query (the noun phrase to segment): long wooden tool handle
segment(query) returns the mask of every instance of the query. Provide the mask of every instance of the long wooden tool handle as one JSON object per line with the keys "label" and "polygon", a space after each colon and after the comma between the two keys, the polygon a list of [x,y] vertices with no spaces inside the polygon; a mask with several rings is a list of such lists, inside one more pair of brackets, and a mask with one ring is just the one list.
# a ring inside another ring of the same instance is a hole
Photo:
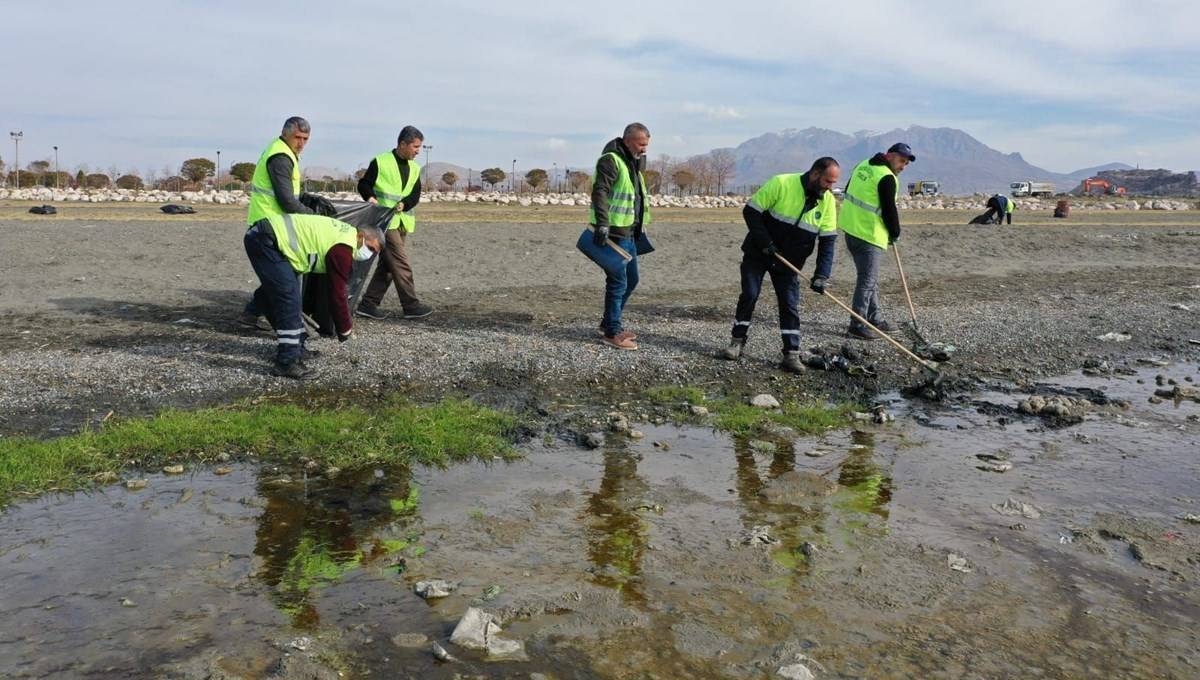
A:
{"label": "long wooden tool handle", "polygon": [[914,307],[909,290],[901,260],[899,251],[896,243],[892,243],[891,246],[893,250],[896,262],[909,309],[914,329],[918,326]]}
{"label": "long wooden tool handle", "polygon": [[[919,357],[900,343],[881,331],[867,320],[858,314],[854,310],[827,291],[823,291],[823,295],[829,298],[848,312],[856,319],[892,344],[903,353],[930,370],[937,372],[936,366]],[[801,271],[779,253],[774,255],[789,268],[799,276]]]}

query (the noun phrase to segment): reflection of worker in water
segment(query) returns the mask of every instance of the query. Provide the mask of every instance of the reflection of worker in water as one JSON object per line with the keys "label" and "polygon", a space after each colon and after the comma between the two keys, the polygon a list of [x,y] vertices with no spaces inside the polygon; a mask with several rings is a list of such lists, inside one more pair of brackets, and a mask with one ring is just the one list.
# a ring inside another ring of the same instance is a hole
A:
{"label": "reflection of worker in water", "polygon": [[1012,224],[1012,215],[1014,208],[1014,202],[1008,197],[1002,194],[997,194],[990,197],[986,204],[987,211],[984,215],[984,224],[988,223],[1003,224],[1006,218],[1008,226]]}
{"label": "reflection of worker in water", "polygon": [[374,552],[367,543],[375,530],[398,520],[391,500],[409,498],[411,490],[411,475],[405,470],[391,470],[379,478],[372,467],[357,473],[340,475],[338,480],[312,494],[299,485],[276,485],[260,479],[257,492],[266,500],[266,507],[258,519],[254,552],[262,561],[256,577],[272,589],[271,596],[275,605],[291,616],[294,625],[307,629],[316,628],[319,616],[312,600],[315,590],[334,581],[373,556]]}
{"label": "reflection of worker in water", "polygon": [[776,259],[782,256],[799,270],[815,249],[817,254],[809,288],[821,295],[832,270],[837,236],[836,201],[830,191],[840,178],[840,167],[834,158],[823,157],[816,160],[808,172],[783,174],[772,177],[757,191],[744,208],[743,217],[749,230],[741,247],[744,254],[740,265],[741,291],[737,304],[731,342],[721,357],[732,361],[739,358],[747,341],[753,313],[765,275],[769,273],[777,297],[783,356],[781,366],[786,371],[799,373],[805,370],[800,360],[799,280],[795,272]]}
{"label": "reflection of worker in water", "polygon": [[593,519],[588,538],[588,557],[597,568],[596,583],[615,588],[636,599],[642,598],[636,582],[641,572],[641,561],[647,545],[647,526],[639,514],[642,498],[648,487],[636,472],[641,455],[621,449],[604,451],[604,473],[598,490],[588,498],[586,508]]}

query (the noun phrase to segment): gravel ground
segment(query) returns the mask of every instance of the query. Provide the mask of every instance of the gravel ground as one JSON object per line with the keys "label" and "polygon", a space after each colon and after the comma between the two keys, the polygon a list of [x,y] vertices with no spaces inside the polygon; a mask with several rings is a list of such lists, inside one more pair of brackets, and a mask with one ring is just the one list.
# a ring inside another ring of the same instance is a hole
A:
{"label": "gravel ground", "polygon": [[[65,431],[106,416],[152,412],[162,407],[228,402],[232,397],[341,389],[401,390],[420,398],[463,393],[517,408],[539,408],[588,399],[599,406],[627,400],[642,386],[688,383],[733,394],[759,391],[861,398],[918,381],[911,364],[882,342],[855,342],[879,372],[874,380],[815,370],[794,378],[777,370],[776,310],[768,288],[760,301],[748,358],[733,364],[713,357],[727,341],[737,290],[738,246],[745,230],[737,210],[665,211],[652,233],[660,250],[642,260],[642,283],[627,309],[626,325],[639,335],[639,352],[619,352],[598,344],[603,275],[572,248],[581,227],[579,209],[523,211],[428,206],[411,246],[418,287],[438,312],[423,321],[359,321],[354,342],[317,341],[319,378],[302,386],[266,374],[273,348],[269,335],[247,332],[232,323],[256,282],[242,249],[240,211],[211,207],[194,216],[165,219],[149,214],[154,206],[90,207],[34,221],[11,203],[0,208],[0,432],[42,435]],[[924,336],[958,346],[952,372],[963,378],[1022,380],[1078,368],[1086,359],[1198,356],[1200,328],[1200,212],[1086,213],[1067,222],[1031,216],[1010,227],[963,227],[972,213],[951,211],[907,211],[901,251]],[[846,314],[805,291],[802,311],[805,346],[841,347]],[[893,262],[884,265],[884,303],[892,321],[903,321],[905,305]],[[853,281],[853,264],[840,244],[831,291],[848,301]],[[1122,343],[1096,339],[1112,331],[1132,336]],[[382,307],[394,313],[400,309],[394,295]]]}

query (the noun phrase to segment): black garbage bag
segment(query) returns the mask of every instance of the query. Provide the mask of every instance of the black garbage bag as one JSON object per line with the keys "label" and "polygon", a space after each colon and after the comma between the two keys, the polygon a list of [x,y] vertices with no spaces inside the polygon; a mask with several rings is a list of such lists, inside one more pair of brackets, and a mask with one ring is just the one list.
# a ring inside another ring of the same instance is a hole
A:
{"label": "black garbage bag", "polygon": [[57,214],[57,209],[51,205],[43,205],[30,208],[28,212],[33,214],[48,215],[53,215]]}
{"label": "black garbage bag", "polygon": [[973,218],[968,224],[975,225],[990,225],[1000,223],[1000,218],[994,209],[989,209],[988,211]]}
{"label": "black garbage bag", "polygon": [[172,215],[191,214],[195,214],[196,210],[190,206],[185,206],[174,204],[169,204],[161,206],[160,210],[164,213]]}
{"label": "black garbage bag", "polygon": [[[303,296],[304,312],[317,322],[319,335],[332,337],[336,332],[332,319],[330,301],[331,287],[325,275],[311,274],[304,277]],[[334,210],[333,217],[356,227],[373,226],[385,232],[396,208],[386,208],[372,203],[359,201],[331,201],[318,196]],[[348,302],[352,315],[362,295],[378,257],[374,256],[365,261],[355,261],[347,288]]]}

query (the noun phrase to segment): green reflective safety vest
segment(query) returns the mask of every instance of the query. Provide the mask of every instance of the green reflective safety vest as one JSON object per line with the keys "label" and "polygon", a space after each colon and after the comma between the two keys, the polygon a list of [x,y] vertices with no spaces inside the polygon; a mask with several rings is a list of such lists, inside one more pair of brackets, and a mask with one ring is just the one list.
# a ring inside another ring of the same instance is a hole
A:
{"label": "green reflective safety vest", "polygon": [[803,210],[807,197],[803,181],[804,173],[788,173],[772,176],[750,199],[749,206],[778,220],[819,235],[837,231],[837,216],[836,201],[831,191],[824,191],[814,207],[806,213]]}
{"label": "green reflective safety vest", "polygon": [[289,146],[280,138],[276,138],[261,155],[256,165],[251,184],[247,222],[250,226],[263,219],[275,215],[280,215],[284,213],[283,209],[276,199],[267,167],[268,158],[281,153],[291,159],[293,166],[291,179],[293,194],[298,197],[301,191],[301,174],[298,158]]}
{"label": "green reflective safety vest", "polygon": [[[887,165],[872,165],[867,159],[855,166],[845,193],[844,200],[838,221],[838,226],[842,231],[886,250],[889,244],[888,232],[881,215],[878,196],[878,185],[883,178],[895,175]],[[899,184],[897,179],[897,198],[899,194]]]}
{"label": "green reflective safety vest", "polygon": [[[611,191],[608,204],[608,222],[610,227],[625,228],[633,225],[636,217],[635,206],[636,192],[629,170],[625,162],[616,152],[608,152],[603,156],[612,156],[618,171],[618,178]],[[642,227],[648,226],[651,222],[651,213],[648,194],[643,174],[638,171],[638,180],[642,191],[643,201],[643,212]],[[597,224],[594,206],[589,209],[590,217],[590,224]]]}
{"label": "green reflective safety vest", "polygon": [[357,230],[353,226],[330,217],[314,215],[289,214],[284,213],[267,217],[274,234],[278,248],[297,273],[325,273],[325,257],[330,248],[338,244],[348,245],[352,250],[357,249]]}
{"label": "green reflective safety vest", "polygon": [[1006,214],[1011,214],[1015,208],[1015,204],[1012,198],[1008,197],[1004,195],[999,196],[1005,200],[1005,210]]}
{"label": "green reflective safety vest", "polygon": [[[411,194],[420,178],[420,165],[412,160],[406,161],[408,168],[408,181],[403,183],[398,160],[391,150],[375,156],[378,172],[373,191],[379,205],[388,208],[398,205]],[[388,230],[396,230],[402,226],[406,234],[415,231],[415,217],[412,210],[402,212],[397,211],[389,222]]]}

